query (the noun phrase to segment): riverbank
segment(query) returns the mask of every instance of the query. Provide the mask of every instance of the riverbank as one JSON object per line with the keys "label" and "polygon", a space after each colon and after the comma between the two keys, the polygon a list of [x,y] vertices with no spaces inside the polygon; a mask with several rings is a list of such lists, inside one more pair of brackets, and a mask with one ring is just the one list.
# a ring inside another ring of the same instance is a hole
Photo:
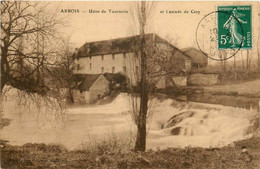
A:
{"label": "riverbank", "polygon": [[163,150],[149,150],[146,152],[140,153],[142,152],[136,153],[129,150],[123,151],[121,147],[113,144],[115,143],[103,143],[91,149],[69,151],[61,145],[31,144],[26,144],[22,146],[11,146],[1,141],[1,167],[5,169],[20,168],[34,169],[41,168],[60,168],[64,169],[79,168],[121,168],[119,169],[128,168],[154,168],[158,169],[169,168],[201,168],[199,169],[210,168],[217,169],[222,168],[251,169],[260,167],[260,146],[259,137],[254,137],[249,139],[238,141],[231,145],[220,148],[174,148],[170,148]]}
{"label": "riverbank", "polygon": [[216,94],[231,95],[239,96],[252,97],[259,97],[260,99],[260,80],[255,80],[253,81],[245,82],[234,84],[218,85],[210,87],[204,87],[204,91],[210,93]]}
{"label": "riverbank", "polygon": [[231,84],[216,85],[212,86],[190,86],[179,88],[177,91],[173,89],[172,91],[166,91],[173,93],[173,92],[183,94],[206,94],[219,95],[236,96],[240,96],[252,98],[260,98],[260,80],[255,80],[251,81],[243,82]]}

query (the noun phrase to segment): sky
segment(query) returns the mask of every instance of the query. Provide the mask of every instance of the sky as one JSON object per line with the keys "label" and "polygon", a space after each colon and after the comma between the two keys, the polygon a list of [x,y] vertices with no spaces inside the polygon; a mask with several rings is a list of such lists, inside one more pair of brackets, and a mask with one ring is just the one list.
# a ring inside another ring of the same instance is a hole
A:
{"label": "sky", "polygon": [[[50,2],[52,7],[57,9],[59,17],[64,17],[66,26],[61,27],[61,32],[63,32],[65,36],[69,36],[71,41],[74,45],[74,47],[81,47],[84,43],[88,42],[112,39],[117,38],[135,35],[138,31],[133,16],[138,15],[135,13],[131,13],[132,6],[137,2],[120,2],[116,1],[108,2],[88,2],[84,1],[74,2],[65,1],[61,2]],[[255,1],[239,2],[229,1],[213,2],[215,1],[201,2],[196,1],[194,2],[179,2],[176,1],[172,2],[155,2],[152,14],[146,29],[146,33],[155,33],[161,37],[171,42],[180,49],[188,47],[197,47],[196,40],[196,29],[200,21],[204,16],[213,11],[216,11],[218,5],[252,5],[252,10],[253,16],[252,20],[253,24],[253,53],[256,53],[257,39],[260,28],[259,27],[259,3]],[[109,9],[116,11],[119,10],[124,11],[128,11],[128,13],[109,13]],[[89,10],[101,11],[105,9],[106,13],[90,13]],[[74,9],[74,13],[63,12],[65,9],[73,11]],[[176,13],[167,13],[167,11],[171,11]],[[189,13],[184,13],[185,9]]]}

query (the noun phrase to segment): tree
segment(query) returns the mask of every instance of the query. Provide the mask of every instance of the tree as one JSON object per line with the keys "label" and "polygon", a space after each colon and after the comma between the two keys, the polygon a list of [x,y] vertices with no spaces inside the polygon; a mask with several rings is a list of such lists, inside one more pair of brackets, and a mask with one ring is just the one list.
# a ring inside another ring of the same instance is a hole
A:
{"label": "tree", "polygon": [[[74,101],[72,91],[72,89],[75,84],[75,80],[73,74],[73,70],[75,67],[75,59],[73,53],[72,47],[70,43],[68,38],[62,40],[60,46],[58,47],[58,51],[59,61],[56,62],[57,67],[56,65],[54,72],[51,73],[54,73],[53,77],[60,82],[57,84],[58,89],[60,92],[64,92],[66,99],[67,103],[73,103]],[[65,89],[64,88],[68,89],[65,91],[61,91],[61,89]]]}
{"label": "tree", "polygon": [[148,101],[147,82],[146,78],[147,68],[147,62],[145,50],[145,32],[144,32],[146,21],[146,10],[145,1],[142,1],[141,4],[141,12],[139,17],[140,27],[141,42],[140,44],[141,64],[141,74],[140,93],[141,93],[140,98],[140,111],[138,119],[137,128],[137,136],[135,146],[135,150],[138,151],[145,151],[146,143],[146,121],[147,111]]}
{"label": "tree", "polygon": [[[59,23],[54,12],[50,14],[45,13],[46,5],[40,5],[34,2],[16,1],[1,1],[1,13],[2,18],[1,27],[1,87],[1,94],[5,85],[8,84],[16,88],[29,92],[44,93],[44,86],[39,85],[39,81],[44,77],[40,77],[40,73],[47,65],[52,64],[48,59],[54,53],[55,47],[54,42],[56,33],[55,28]],[[18,44],[27,44],[23,46]]]}
{"label": "tree", "polygon": [[[139,29],[139,36],[137,36],[137,42],[133,43],[134,53],[134,57],[132,65],[134,65],[131,67],[137,71],[133,71],[135,76],[138,91],[140,95],[132,94],[131,100],[132,110],[133,108],[132,116],[137,126],[137,132],[135,146],[135,151],[145,151],[146,145],[147,128],[146,127],[148,117],[151,116],[152,107],[148,102],[149,98],[148,96],[154,91],[155,87],[162,77],[172,76],[186,71],[184,67],[186,66],[183,61],[184,57],[178,49],[172,45],[167,41],[160,39],[161,42],[157,42],[155,34],[145,34],[145,30],[147,26],[149,20],[155,7],[153,2],[147,2],[143,1],[141,2],[137,2],[131,12],[133,19],[138,21]],[[137,62],[139,62],[141,67],[140,74],[135,68]],[[140,96],[140,104],[138,104],[139,98]]]}

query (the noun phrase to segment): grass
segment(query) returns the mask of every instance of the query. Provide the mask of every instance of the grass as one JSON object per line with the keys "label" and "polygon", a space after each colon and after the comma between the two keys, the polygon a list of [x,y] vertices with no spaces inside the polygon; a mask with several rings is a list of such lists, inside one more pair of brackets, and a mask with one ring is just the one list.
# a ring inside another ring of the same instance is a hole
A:
{"label": "grass", "polygon": [[235,142],[232,146],[228,146],[221,148],[210,148],[206,149],[202,148],[194,148],[188,147],[183,149],[177,148],[169,148],[165,150],[156,150],[158,151],[149,150],[145,152],[134,152],[129,149],[125,149],[124,145],[118,143],[117,139],[107,142],[100,142],[93,146],[88,146],[84,149],[69,151],[61,145],[30,144],[26,144],[22,146],[12,146],[2,142],[3,147],[1,149],[1,167],[4,169],[25,168],[29,169],[31,168],[36,169],[45,168],[60,168],[64,169],[79,168],[117,168],[121,169],[128,168],[152,168],[156,169],[173,168],[190,168],[207,169],[211,168],[215,169],[224,168],[230,169],[234,168],[239,169],[255,169],[260,167],[260,146],[259,137],[254,137],[246,140]]}
{"label": "grass", "polygon": [[254,80],[243,82],[228,84],[222,84],[210,86],[192,86],[184,87],[184,89],[186,89],[195,90],[192,92],[197,92],[207,94],[223,95],[236,96],[241,96],[255,98],[259,98],[260,96],[260,89],[259,85],[260,83],[260,79],[256,79],[258,80]]}
{"label": "grass", "polygon": [[205,87],[205,90],[208,92],[218,92],[220,93],[233,95],[233,94],[241,96],[256,97],[260,97],[260,80],[254,80],[252,81],[239,83],[235,84],[219,85],[209,87]]}

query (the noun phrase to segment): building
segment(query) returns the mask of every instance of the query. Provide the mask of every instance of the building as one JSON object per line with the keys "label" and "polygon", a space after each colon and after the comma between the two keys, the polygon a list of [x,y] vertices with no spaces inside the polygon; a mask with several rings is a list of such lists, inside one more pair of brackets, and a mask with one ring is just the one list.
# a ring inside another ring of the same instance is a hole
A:
{"label": "building", "polygon": [[125,91],[127,86],[126,81],[126,77],[120,73],[105,73],[103,74],[106,79],[110,82],[110,90],[118,90]]}
{"label": "building", "polygon": [[109,88],[110,82],[101,74],[77,74],[76,76],[75,74],[76,80],[76,85],[73,90],[73,96],[74,102],[79,103],[93,103],[99,99],[110,93],[110,89]]}
{"label": "building", "polygon": [[188,48],[182,49],[183,52],[191,58],[191,68],[192,70],[196,70],[201,68],[205,68],[208,64],[208,57],[203,53],[199,50],[195,48],[192,47]]}
{"label": "building", "polygon": [[[76,62],[76,66],[73,74],[94,74],[115,73],[119,73],[124,74],[127,78],[128,82],[132,85],[137,85],[140,78],[140,52],[139,48],[140,40],[140,36],[134,36],[109,40],[100,41],[94,42],[88,42],[78,49],[77,48],[74,55]],[[169,75],[169,70],[173,70],[174,74],[178,74],[176,70],[176,65],[169,65],[174,64],[174,60],[179,62],[177,68],[182,70],[181,71],[187,72],[190,70],[191,64],[190,58],[184,53],[166,41],[155,34],[146,34],[145,37],[146,44],[150,52],[147,56],[154,56],[154,58],[150,57],[146,60],[150,60],[149,65],[156,63],[158,65],[152,66],[154,70],[162,72],[167,72]],[[166,88],[166,81],[165,77],[160,77],[156,84],[157,88]]]}

